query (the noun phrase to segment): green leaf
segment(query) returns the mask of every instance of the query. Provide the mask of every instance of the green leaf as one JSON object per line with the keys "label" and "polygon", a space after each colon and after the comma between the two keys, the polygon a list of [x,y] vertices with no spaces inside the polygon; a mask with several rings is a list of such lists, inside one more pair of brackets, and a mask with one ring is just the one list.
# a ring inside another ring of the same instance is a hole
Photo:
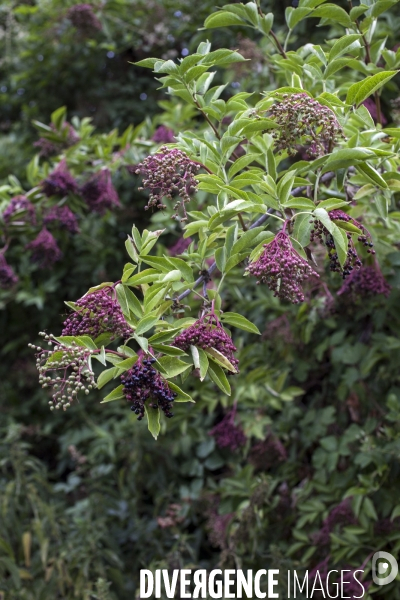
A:
{"label": "green leaf", "polygon": [[118,284],[115,289],[116,291],[118,301],[122,310],[123,314],[129,318],[130,314],[130,311],[125,292],[125,289],[123,284]]}
{"label": "green leaf", "polygon": [[194,281],[193,272],[190,266],[182,259],[174,257],[167,257],[163,256],[167,259],[170,264],[180,271],[183,279],[189,283],[191,283]]}
{"label": "green leaf", "polygon": [[311,211],[315,209],[315,205],[313,201],[311,199],[305,198],[301,198],[291,197],[282,205],[286,208],[293,208],[301,210],[311,210]]}
{"label": "green leaf", "polygon": [[351,34],[342,37],[334,43],[329,53],[328,62],[330,62],[339,57],[343,54],[361,46],[360,42],[361,34]]}
{"label": "green leaf", "polygon": [[227,358],[220,352],[214,348],[206,348],[205,351],[206,354],[211,357],[211,359],[215,361],[222,367],[233,373],[237,373],[237,370]]}
{"label": "green leaf", "polygon": [[348,249],[348,239],[346,234],[343,230],[336,227],[333,231],[332,235],[335,243],[335,247],[337,252],[339,261],[342,268],[345,262],[346,262]]}
{"label": "green leaf", "polygon": [[203,381],[206,375],[208,368],[209,362],[206,354],[203,349],[199,348],[195,346],[190,346],[190,348],[193,360],[193,363],[196,369],[198,369],[200,377],[200,381]]}
{"label": "green leaf", "polygon": [[191,365],[175,357],[164,356],[157,360],[166,371],[165,377],[168,378],[174,377],[182,373],[192,366]]}
{"label": "green leaf", "polygon": [[225,11],[220,11],[216,13],[209,16],[206,20],[204,24],[205,29],[224,27],[236,25],[248,25],[245,21],[237,15],[233,13]]}
{"label": "green leaf", "polygon": [[105,397],[100,403],[106,403],[124,398],[123,389],[123,385],[120,385],[116,388]]}
{"label": "green leaf", "polygon": [[74,343],[81,347],[85,347],[89,349],[97,349],[97,347],[93,340],[88,336],[62,336],[58,337],[53,338],[59,342],[68,347],[72,347]]}
{"label": "green leaf", "polygon": [[323,208],[327,211],[329,211],[340,208],[346,206],[348,206],[348,202],[345,201],[340,199],[335,198],[331,198],[326,200],[321,201],[318,205],[318,208]]}
{"label": "green leaf", "polygon": [[358,106],[371,95],[382,87],[399,72],[397,71],[383,71],[381,72],[370,76],[361,82],[352,85],[348,90],[346,100],[347,104],[352,104]]}
{"label": "green leaf", "polygon": [[149,330],[156,324],[159,319],[158,316],[156,316],[149,314],[141,319],[138,324],[136,328],[135,332],[137,335],[141,335]]}
{"label": "green leaf", "polygon": [[227,259],[227,256],[225,247],[220,247],[222,248],[218,248],[215,252],[215,261],[219,270],[223,273],[224,273],[224,271]]}
{"label": "green leaf", "polygon": [[251,230],[246,231],[234,244],[230,252],[231,256],[237,254],[241,252],[246,248],[250,246],[255,238],[263,231],[264,231],[264,227],[258,227]]}
{"label": "green leaf", "polygon": [[231,395],[231,390],[229,382],[222,368],[213,361],[210,361],[209,364],[208,373],[213,382],[226,394],[229,396]]}
{"label": "green leaf", "polygon": [[315,9],[310,15],[312,17],[319,17],[327,19],[334,21],[335,24],[338,23],[345,27],[352,27],[353,24],[347,12],[342,8],[334,4],[328,3],[322,6]]}
{"label": "green leaf", "polygon": [[160,274],[156,269],[152,268],[151,269],[147,269],[129,278],[125,283],[130,286],[137,286],[142,284],[147,283],[153,282],[159,280]]}
{"label": "green leaf", "polygon": [[130,62],[130,64],[134,64],[134,65],[146,68],[154,69],[155,64],[161,59],[157,58],[147,58],[140,61],[134,63]]}
{"label": "green leaf", "polygon": [[143,317],[143,310],[142,306],[140,302],[133,292],[127,287],[125,287],[125,293],[128,306],[131,312],[139,319]]}
{"label": "green leaf", "polygon": [[357,170],[361,171],[369,179],[380,188],[387,189],[388,185],[379,173],[371,166],[365,162],[357,165]]}
{"label": "green leaf", "polygon": [[169,387],[174,393],[178,394],[174,401],[175,402],[190,402],[195,403],[191,396],[182,391],[176,384],[172,382],[168,382]]}
{"label": "green leaf", "polygon": [[251,322],[240,314],[230,312],[222,313],[221,319],[223,322],[233,326],[242,330],[261,335],[261,333],[257,327]]}
{"label": "green leaf", "polygon": [[339,228],[349,232],[352,233],[358,234],[358,235],[362,234],[362,231],[357,227],[351,223],[340,220],[333,220],[332,223],[336,224]]}
{"label": "green leaf", "polygon": [[179,356],[186,355],[185,351],[184,351],[179,348],[172,346],[160,344],[156,344],[152,343],[151,347],[158,352],[165,354],[169,356]]}
{"label": "green leaf", "polygon": [[110,368],[105,370],[106,371],[101,372],[97,380],[97,388],[100,389],[105,385],[119,373],[118,368],[114,367]]}
{"label": "green leaf", "polygon": [[159,408],[156,409],[148,407],[146,403],[144,407],[146,412],[148,427],[148,429],[153,436],[156,441],[160,431],[160,412]]}
{"label": "green leaf", "polygon": [[135,332],[133,336],[134,338],[141,348],[145,353],[148,353],[148,342],[147,338],[138,335]]}

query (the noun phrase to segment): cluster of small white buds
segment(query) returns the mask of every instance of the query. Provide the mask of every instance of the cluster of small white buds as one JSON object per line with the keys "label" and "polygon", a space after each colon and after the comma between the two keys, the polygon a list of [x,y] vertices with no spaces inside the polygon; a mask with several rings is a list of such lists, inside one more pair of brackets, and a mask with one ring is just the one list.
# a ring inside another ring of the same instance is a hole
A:
{"label": "cluster of small white buds", "polygon": [[95,351],[79,345],[75,342],[68,346],[59,341],[51,334],[40,331],[39,335],[46,341],[49,346],[55,346],[51,349],[47,350],[33,344],[28,344],[29,347],[37,351],[36,365],[39,372],[39,382],[43,387],[52,389],[52,398],[49,402],[50,410],[61,409],[66,410],[77,397],[81,391],[87,395],[96,385],[94,375],[90,366],[90,358]]}

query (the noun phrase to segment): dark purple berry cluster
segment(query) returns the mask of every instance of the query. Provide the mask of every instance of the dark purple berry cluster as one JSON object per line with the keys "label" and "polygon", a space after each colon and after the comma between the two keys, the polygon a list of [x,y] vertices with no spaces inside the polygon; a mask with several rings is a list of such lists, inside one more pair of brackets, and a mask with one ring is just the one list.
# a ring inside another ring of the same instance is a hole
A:
{"label": "dark purple berry cluster", "polygon": [[81,188],[80,193],[90,209],[99,213],[102,214],[107,210],[120,205],[119,198],[116,190],[113,185],[109,169],[104,168],[93,175]]}
{"label": "dark purple berry cluster", "polygon": [[363,266],[358,270],[353,270],[345,280],[342,286],[337,293],[340,295],[344,294],[350,296],[353,301],[362,298],[375,296],[381,294],[388,298],[391,291],[391,286],[388,284],[378,266]]}
{"label": "dark purple berry cluster", "polygon": [[37,263],[42,268],[49,268],[63,256],[53,235],[52,235],[44,226],[35,239],[26,245],[26,249],[31,252],[32,261]]}
{"label": "dark purple berry cluster", "polygon": [[210,435],[214,437],[217,445],[221,448],[227,448],[233,451],[246,444],[247,438],[243,431],[242,427],[235,424],[236,407],[228,412],[224,417],[209,433]]}
{"label": "dark purple berry cluster", "polygon": [[67,16],[73,25],[75,27],[83,33],[89,33],[96,30],[102,30],[102,25],[101,23],[94,13],[92,4],[82,3],[84,4],[77,4],[71,7],[67,12]]}
{"label": "dark purple berry cluster", "polygon": [[[354,269],[357,270],[361,268],[362,264],[354,244],[351,232],[346,232],[348,240],[348,248],[347,257],[343,267],[340,264],[333,237],[322,223],[317,219],[309,221],[314,224],[310,234],[310,242],[318,240],[327,247],[330,264],[330,270],[333,272],[338,272],[342,273],[344,279],[351,274]],[[370,235],[364,225],[343,211],[337,209],[329,212],[329,216],[332,221],[342,221],[353,225],[363,232],[358,237],[358,241],[364,245],[367,249],[367,253],[374,255],[373,243]]]}
{"label": "dark purple berry cluster", "polygon": [[223,328],[216,316],[211,312],[200,319],[177,336],[174,340],[173,345],[185,351],[190,350],[190,346],[196,346],[203,349],[209,349],[214,348],[226,358],[238,372],[239,361],[233,354],[238,350],[233,343],[231,338]]}
{"label": "dark purple berry cluster", "polygon": [[282,94],[276,97],[277,101],[269,110],[271,118],[275,120],[279,128],[272,131],[272,136],[275,140],[277,149],[281,152],[286,150],[291,157],[297,154],[299,145],[305,147],[308,154],[311,158],[325,155],[340,137],[344,138],[342,128],[335,115],[331,109],[321,104],[304,93]]}
{"label": "dark purple berry cluster", "polygon": [[71,193],[78,193],[78,183],[71,174],[67,167],[65,158],[59,164],[54,171],[51,172],[45,180],[41,184],[43,193],[48,197],[55,196],[59,196],[63,197]]}
{"label": "dark purple berry cluster", "polygon": [[77,218],[67,205],[62,206],[54,206],[49,209],[45,214],[43,220],[44,225],[54,224],[57,226],[67,229],[71,233],[78,233],[79,230]]}
{"label": "dark purple berry cluster", "polygon": [[[176,202],[174,209],[178,212],[181,207],[183,214],[182,221],[187,220],[185,204],[190,202],[190,196],[194,194],[197,188],[198,182],[194,176],[202,166],[192,161],[185,153],[177,149],[169,149],[163,146],[157,154],[151,155],[146,158],[139,164],[135,170],[136,174],[141,174],[143,177],[143,186],[140,190],[147,189],[150,191],[149,200],[146,209],[151,208],[163,209],[167,207],[163,202],[164,198],[172,199],[176,195],[181,199]],[[176,213],[173,218],[178,218]]]}
{"label": "dark purple berry cluster", "polygon": [[131,336],[133,332],[131,328],[126,321],[118,302],[115,289],[110,286],[87,294],[81,298],[76,303],[76,309],[73,313],[69,315],[64,324],[62,335],[74,336],[87,335],[95,339],[102,333],[110,333],[113,339],[120,337],[127,338]]}
{"label": "dark purple berry cluster", "polygon": [[259,258],[247,267],[248,272],[253,275],[258,279],[258,283],[265,283],[274,294],[277,297],[288,300],[293,303],[304,302],[304,293],[301,286],[306,279],[319,276],[303,258],[296,252],[288,235],[284,230],[276,235],[273,241],[264,245],[264,250]]}
{"label": "dark purple berry cluster", "polygon": [[160,125],[156,130],[153,135],[151,139],[155,142],[164,144],[169,143],[173,143],[175,140],[175,135],[173,130],[163,125]]}
{"label": "dark purple berry cluster", "polygon": [[32,225],[36,224],[35,208],[29,200],[23,195],[19,195],[11,199],[6,209],[4,210],[3,215],[4,222],[8,224],[12,218],[13,221],[17,219],[23,222],[28,222]]}
{"label": "dark purple berry cluster", "polygon": [[0,288],[5,289],[9,289],[18,282],[18,278],[15,274],[11,266],[7,262],[5,258],[3,252],[0,255]]}
{"label": "dark purple berry cluster", "polygon": [[53,392],[52,399],[49,403],[51,410],[63,408],[64,412],[77,397],[80,392],[84,392],[87,396],[96,385],[93,372],[90,367],[90,358],[94,351],[80,346],[75,343],[71,346],[67,346],[56,340],[53,335],[48,335],[44,332],[38,333],[54,348],[47,350],[29,343],[29,347],[38,351],[36,365],[39,372],[39,380],[43,388],[51,388]]}
{"label": "dark purple berry cluster", "polygon": [[168,419],[174,415],[171,411],[174,400],[177,394],[170,389],[167,382],[153,366],[154,362],[156,362],[154,358],[146,358],[141,355],[135,365],[121,376],[121,380],[123,385],[123,392],[127,401],[131,403],[131,410],[138,416],[138,420],[142,420],[144,416],[146,400],[150,400],[147,407],[155,409],[160,408]]}

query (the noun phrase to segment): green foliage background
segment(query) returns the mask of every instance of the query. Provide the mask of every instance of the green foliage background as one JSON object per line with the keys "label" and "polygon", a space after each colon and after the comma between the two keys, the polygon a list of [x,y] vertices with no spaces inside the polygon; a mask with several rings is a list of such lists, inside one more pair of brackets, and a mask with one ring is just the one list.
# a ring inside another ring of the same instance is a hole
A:
{"label": "green foliage background", "polygon": [[[252,568],[311,569],[329,553],[333,567],[359,567],[375,550],[386,549],[396,555],[400,547],[399,461],[400,451],[399,310],[400,250],[387,251],[382,269],[394,289],[389,299],[366,300],[355,304],[339,302],[334,313],[326,316],[317,298],[296,308],[279,302],[237,273],[226,292],[224,309],[244,314],[263,332],[261,339],[243,331],[236,339],[242,372],[250,372],[237,387],[238,417],[249,439],[245,447],[235,452],[218,449],[209,432],[233,402],[212,385],[191,387],[196,404],[180,404],[157,443],[124,404],[99,405],[100,391],[63,414],[48,412],[48,397],[38,385],[34,361],[26,343],[37,340],[38,330],[58,332],[65,310],[64,299],[75,300],[99,282],[117,280],[126,258],[124,241],[132,226],[167,229],[160,242],[168,248],[177,238],[175,224],[165,217],[144,212],[145,195],[137,191],[138,179],[127,174],[125,165],[138,163],[154,145],[149,140],[160,122],[178,131],[203,127],[198,117],[179,100],[168,100],[149,71],[127,64],[151,56],[172,60],[210,38],[214,47],[246,48],[255,55],[247,70],[231,68],[218,73],[219,83],[229,82],[227,97],[239,89],[259,92],[277,87],[266,59],[267,42],[257,33],[244,27],[199,31],[208,15],[224,2],[163,2],[105,1],[96,7],[104,29],[94,35],[81,35],[64,15],[71,2],[33,0],[29,2],[3,2],[0,11],[2,58],[0,69],[1,137],[0,208],[4,208],[11,196],[38,183],[49,170],[53,160],[33,160],[37,130],[31,121],[50,122],[51,114],[62,105],[81,130],[83,142],[65,153],[76,177],[84,174],[83,157],[113,167],[114,181],[124,206],[102,217],[81,211],[81,235],[60,240],[65,259],[49,274],[32,267],[21,244],[10,251],[22,280],[17,292],[1,292],[0,330],[2,334],[0,373],[0,589],[6,600],[130,599],[138,596],[139,568]],[[329,512],[349,495],[358,524],[336,529],[323,553],[312,541]],[[293,44],[318,43],[344,33],[336,24],[311,28],[306,20],[295,29]],[[400,7],[394,6],[380,18],[380,38],[388,37],[386,48],[394,48],[400,23]],[[254,461],[254,446],[269,437],[285,448],[285,459],[269,450],[260,462]],[[398,94],[396,82],[384,89],[381,105],[390,123],[395,118],[390,103]],[[263,9],[274,13],[277,32],[284,23],[285,2],[264,1]],[[398,581],[388,590],[370,588],[371,597],[400,598]],[[130,149],[115,163],[115,156],[129,140]],[[341,282],[332,277],[332,288],[337,290]],[[21,231],[21,240],[29,240],[29,232]],[[167,527],[159,520],[172,515]],[[217,534],[221,522],[230,523]]]}

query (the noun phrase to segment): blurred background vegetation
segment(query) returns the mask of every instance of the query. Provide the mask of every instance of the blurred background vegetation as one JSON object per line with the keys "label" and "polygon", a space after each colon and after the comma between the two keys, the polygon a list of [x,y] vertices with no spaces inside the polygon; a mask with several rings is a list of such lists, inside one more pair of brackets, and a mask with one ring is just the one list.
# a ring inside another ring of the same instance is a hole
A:
{"label": "blurred background vegetation", "polygon": [[[231,93],[244,89],[257,92],[275,87],[258,35],[239,28],[209,32],[200,30],[207,15],[225,3],[219,0],[194,3],[181,0],[100,0],[92,5],[93,20],[83,24],[70,13],[75,3],[58,0],[3,1],[0,7],[0,203],[3,210],[12,196],[32,187],[48,173],[57,156],[39,156],[40,147],[34,145],[43,131],[34,121],[49,125],[52,113],[63,106],[81,141],[65,153],[74,176],[83,176],[88,165],[111,165],[122,208],[101,214],[81,212],[79,236],[62,232],[58,241],[65,256],[50,273],[33,267],[21,245],[9,251],[21,277],[17,289],[0,291],[0,357],[0,591],[6,600],[107,599],[129,600],[137,596],[139,568],[221,567],[310,569],[329,554],[337,565],[357,567],[378,547],[396,552],[400,547],[398,489],[400,445],[399,316],[400,251],[391,253],[383,269],[394,290],[388,300],[370,299],[355,304],[336,299],[333,312],[316,299],[298,307],[285,307],[253,285],[243,286],[239,276],[226,301],[242,311],[264,332],[261,341],[243,334],[240,343],[241,370],[250,365],[271,378],[268,386],[258,380],[257,371],[238,389],[238,417],[248,439],[244,447],[235,451],[218,448],[210,430],[220,421],[229,402],[211,387],[194,392],[196,406],[180,405],[166,433],[156,443],[124,405],[99,406],[96,393],[61,416],[48,411],[46,392],[39,387],[33,356],[26,346],[42,330],[58,332],[65,310],[64,299],[77,300],[91,285],[116,279],[125,260],[124,241],[134,222],[141,229],[150,225],[151,215],[143,211],[145,200],[125,166],[137,163],[156,142],[151,138],[161,124],[177,132],[194,123],[195,116],[159,91],[151,72],[128,64],[150,56],[175,59],[191,53],[200,41],[211,38],[215,47],[237,48],[252,62],[221,74]],[[331,510],[347,495],[352,498],[356,522],[334,522],[330,542],[317,537]],[[388,49],[397,46],[400,14],[397,6],[382,18],[380,36],[389,38]],[[317,42],[336,33],[328,27],[306,30],[306,21],[297,28],[298,43]],[[264,1],[265,9],[274,11],[278,31],[289,2]],[[169,229],[162,242],[169,248],[178,238],[172,223],[158,216],[152,223]],[[397,117],[389,102],[398,96],[394,84],[383,98],[383,111],[391,124]],[[394,587],[391,598],[400,598]],[[341,284],[333,278],[333,290]]]}

